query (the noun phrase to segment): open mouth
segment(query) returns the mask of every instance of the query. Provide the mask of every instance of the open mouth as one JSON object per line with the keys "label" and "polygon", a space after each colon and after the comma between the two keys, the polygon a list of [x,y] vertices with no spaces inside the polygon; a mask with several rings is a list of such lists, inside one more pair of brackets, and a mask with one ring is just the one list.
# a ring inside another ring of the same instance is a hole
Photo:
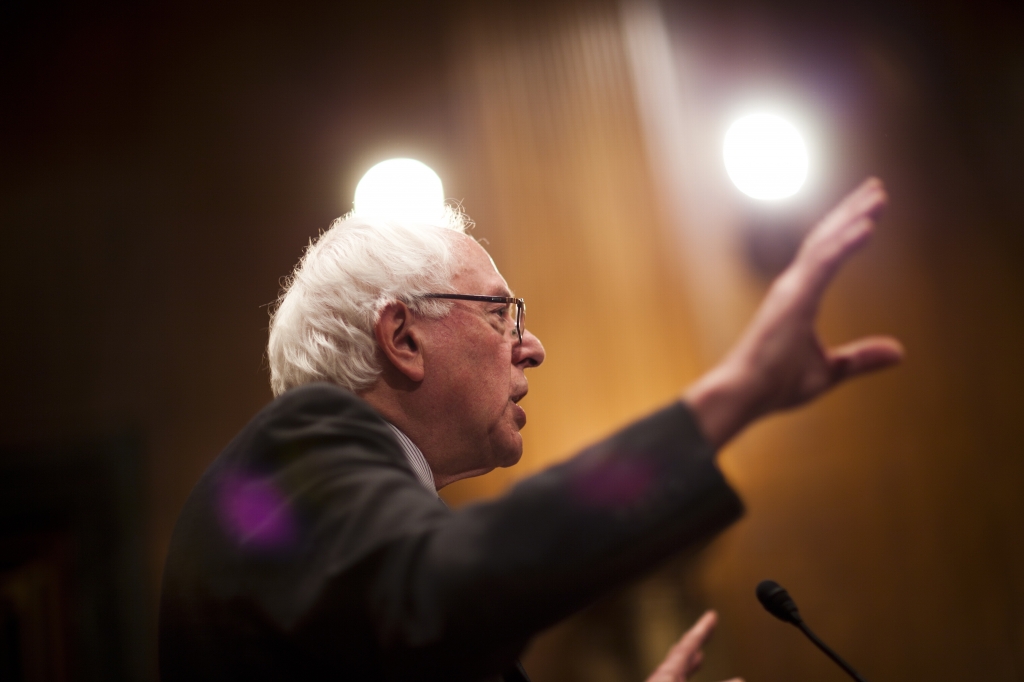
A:
{"label": "open mouth", "polygon": [[511,395],[509,399],[513,407],[514,420],[518,429],[522,429],[525,425],[527,420],[525,410],[517,404],[524,398],[527,392],[524,388],[524,390]]}

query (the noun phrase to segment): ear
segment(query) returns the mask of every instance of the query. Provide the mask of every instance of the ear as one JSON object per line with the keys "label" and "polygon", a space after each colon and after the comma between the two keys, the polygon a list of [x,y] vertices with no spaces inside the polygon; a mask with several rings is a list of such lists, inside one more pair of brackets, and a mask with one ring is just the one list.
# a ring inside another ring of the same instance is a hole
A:
{"label": "ear", "polygon": [[413,382],[421,382],[424,377],[424,364],[419,335],[419,330],[413,313],[404,302],[398,301],[387,304],[374,328],[374,335],[379,348],[395,368]]}

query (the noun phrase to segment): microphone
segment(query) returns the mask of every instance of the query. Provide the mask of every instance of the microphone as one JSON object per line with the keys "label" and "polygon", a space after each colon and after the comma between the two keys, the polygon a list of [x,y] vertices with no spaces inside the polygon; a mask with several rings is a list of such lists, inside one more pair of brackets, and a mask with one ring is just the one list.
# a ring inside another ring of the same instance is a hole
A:
{"label": "microphone", "polygon": [[858,682],[866,682],[862,676],[812,632],[804,622],[793,599],[783,587],[774,581],[770,580],[763,580],[757,585],[756,592],[757,598],[766,610],[780,620],[793,624],[798,628],[822,651],[854,679]]}

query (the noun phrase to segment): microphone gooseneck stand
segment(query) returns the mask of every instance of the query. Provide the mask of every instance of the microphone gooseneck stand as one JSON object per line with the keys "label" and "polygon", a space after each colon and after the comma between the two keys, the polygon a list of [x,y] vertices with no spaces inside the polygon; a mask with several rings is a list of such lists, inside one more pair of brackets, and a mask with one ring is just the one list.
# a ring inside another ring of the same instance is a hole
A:
{"label": "microphone gooseneck stand", "polygon": [[793,600],[785,589],[775,582],[770,580],[764,580],[757,586],[756,593],[759,600],[767,611],[781,620],[795,625],[808,639],[855,680],[859,682],[867,682],[860,674],[810,630],[803,620]]}

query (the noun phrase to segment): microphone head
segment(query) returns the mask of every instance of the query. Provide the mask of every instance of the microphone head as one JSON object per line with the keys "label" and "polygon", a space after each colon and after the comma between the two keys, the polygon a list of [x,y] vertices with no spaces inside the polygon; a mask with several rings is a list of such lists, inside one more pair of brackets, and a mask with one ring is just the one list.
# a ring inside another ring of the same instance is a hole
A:
{"label": "microphone head", "polygon": [[784,622],[795,624],[801,623],[802,619],[795,603],[786,590],[773,580],[764,580],[759,583],[756,589],[757,598],[767,611]]}

